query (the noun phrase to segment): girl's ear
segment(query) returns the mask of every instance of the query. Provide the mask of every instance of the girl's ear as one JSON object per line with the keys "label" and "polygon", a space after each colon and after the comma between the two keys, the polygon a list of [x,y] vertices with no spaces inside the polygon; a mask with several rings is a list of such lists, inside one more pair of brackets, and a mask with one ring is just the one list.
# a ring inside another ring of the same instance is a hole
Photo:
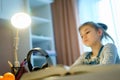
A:
{"label": "girl's ear", "polygon": [[98,35],[102,36],[103,30],[102,29],[98,29]]}

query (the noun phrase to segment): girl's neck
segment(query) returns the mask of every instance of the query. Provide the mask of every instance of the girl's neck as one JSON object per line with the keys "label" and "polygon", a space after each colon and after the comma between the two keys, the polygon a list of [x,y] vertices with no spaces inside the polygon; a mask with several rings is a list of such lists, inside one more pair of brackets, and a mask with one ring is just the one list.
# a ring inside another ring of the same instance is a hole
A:
{"label": "girl's neck", "polygon": [[100,43],[98,44],[97,44],[91,47],[92,49],[92,56],[97,56],[99,51],[102,46],[102,44]]}

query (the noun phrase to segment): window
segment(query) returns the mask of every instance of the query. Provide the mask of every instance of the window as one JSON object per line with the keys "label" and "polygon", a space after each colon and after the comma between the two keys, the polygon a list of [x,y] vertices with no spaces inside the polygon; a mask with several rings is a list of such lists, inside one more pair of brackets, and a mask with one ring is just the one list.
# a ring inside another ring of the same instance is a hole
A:
{"label": "window", "polygon": [[[119,23],[120,19],[120,8],[119,10],[120,4],[120,0],[78,0],[79,8],[79,14],[80,22],[81,24],[87,21],[103,22],[104,23],[108,25],[108,29],[107,31],[112,37],[113,38],[118,49],[119,57],[120,55],[120,35],[119,30],[118,32],[120,25],[120,21]],[[90,48],[85,47],[84,50],[88,50]]]}

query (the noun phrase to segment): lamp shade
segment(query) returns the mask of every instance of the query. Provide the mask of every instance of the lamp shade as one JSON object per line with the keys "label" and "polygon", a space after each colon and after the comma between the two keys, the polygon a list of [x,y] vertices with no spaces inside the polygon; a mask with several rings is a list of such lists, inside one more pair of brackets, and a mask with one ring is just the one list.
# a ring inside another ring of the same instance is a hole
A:
{"label": "lamp shade", "polygon": [[11,21],[12,25],[17,28],[21,28],[19,29],[24,28],[25,28],[29,26],[31,23],[31,18],[28,14],[21,12],[20,13],[16,13],[16,14],[12,16]]}

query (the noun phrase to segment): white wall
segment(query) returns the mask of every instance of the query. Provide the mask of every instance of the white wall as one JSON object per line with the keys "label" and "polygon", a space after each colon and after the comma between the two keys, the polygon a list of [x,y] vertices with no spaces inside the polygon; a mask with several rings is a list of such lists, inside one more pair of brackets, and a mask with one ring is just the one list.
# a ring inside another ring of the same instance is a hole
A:
{"label": "white wall", "polygon": [[[27,1],[29,0],[0,0],[0,19],[5,19],[9,21],[10,24],[10,20],[12,16],[16,13],[25,11],[27,8]],[[30,49],[30,37],[29,28],[27,28],[23,30],[20,30],[19,35],[19,39],[18,54],[18,58],[20,62],[23,60]],[[7,35],[9,36],[9,37],[8,38],[10,37],[10,39],[12,39],[11,42],[8,43],[8,45],[5,41],[3,44],[5,43],[6,45],[4,46],[10,45],[10,43],[12,48],[10,49],[14,50],[14,41],[16,29],[12,26],[8,25],[7,27],[12,27],[13,29],[13,34],[12,34]],[[3,52],[5,52],[4,50],[6,49],[4,49],[0,54],[1,55],[6,53]],[[7,54],[4,56],[1,57],[8,59],[5,57],[6,56],[10,56]],[[0,45],[0,47],[2,47],[5,45]],[[7,69],[9,68],[5,68],[6,69],[5,71],[9,70]],[[14,58],[15,57],[12,57],[12,61]],[[8,31],[4,31],[7,33],[8,33]],[[11,37],[10,36],[9,35],[11,35],[14,37]],[[14,52],[11,52],[12,55]],[[5,64],[8,64],[6,61]],[[5,66],[7,65],[2,65]],[[13,54],[12,56],[14,56]]]}

